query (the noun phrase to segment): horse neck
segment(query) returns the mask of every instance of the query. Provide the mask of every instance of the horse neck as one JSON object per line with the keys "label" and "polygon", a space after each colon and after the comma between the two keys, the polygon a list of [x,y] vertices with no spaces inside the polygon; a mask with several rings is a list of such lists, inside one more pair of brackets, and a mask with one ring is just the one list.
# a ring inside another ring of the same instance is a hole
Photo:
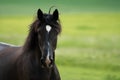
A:
{"label": "horse neck", "polygon": [[30,31],[27,38],[23,47],[24,51],[36,50],[34,49],[38,48],[38,40],[37,35],[33,29],[30,29]]}

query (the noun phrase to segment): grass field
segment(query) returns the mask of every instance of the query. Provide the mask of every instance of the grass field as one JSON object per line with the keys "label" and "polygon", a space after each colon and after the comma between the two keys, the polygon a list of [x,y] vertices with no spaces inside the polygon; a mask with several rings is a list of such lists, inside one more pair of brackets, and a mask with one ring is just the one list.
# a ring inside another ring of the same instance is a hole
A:
{"label": "grass field", "polygon": [[[59,2],[61,4],[57,4],[61,11],[60,19],[61,19],[62,28],[62,32],[59,37],[58,40],[58,47],[56,51],[56,62],[58,66],[61,76],[62,80],[120,80],[120,18],[119,5],[119,1],[115,0],[109,0],[109,4],[107,4],[107,0],[90,0],[92,1],[87,0],[83,1],[84,0],[71,0],[71,2],[68,1],[70,0],[66,0],[65,2],[61,1],[46,3],[47,6],[51,6],[51,4],[55,4]],[[34,1],[29,1],[31,2],[27,4],[27,8],[26,5],[27,1],[24,3],[21,2],[19,3],[14,0],[10,3],[5,3],[9,0],[3,0],[5,1],[1,1],[0,10],[1,10],[0,15],[0,42],[5,42],[17,45],[23,45],[29,29],[29,25],[34,21],[36,8],[39,6],[38,3],[35,5]],[[42,8],[46,8],[43,10],[47,11],[47,10],[46,6],[41,3],[40,2]],[[88,1],[89,5],[86,4],[85,1]],[[24,12],[21,12],[22,8]],[[79,6],[79,1],[81,2]],[[6,7],[6,4],[10,4],[8,5]],[[97,9],[102,11],[97,11]],[[79,9],[80,6],[81,12]],[[43,3],[45,4],[44,0]],[[74,3],[74,5],[71,4]],[[34,5],[31,4],[33,3]],[[95,10],[90,10],[93,9]],[[28,13],[31,12],[33,13]]]}

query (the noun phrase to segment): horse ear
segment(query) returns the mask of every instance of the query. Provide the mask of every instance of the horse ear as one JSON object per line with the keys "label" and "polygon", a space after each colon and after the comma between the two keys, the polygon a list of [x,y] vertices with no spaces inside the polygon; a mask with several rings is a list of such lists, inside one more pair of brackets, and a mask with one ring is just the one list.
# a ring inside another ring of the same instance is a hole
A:
{"label": "horse ear", "polygon": [[56,22],[59,18],[59,13],[57,9],[55,9],[55,11],[53,13],[53,18]]}
{"label": "horse ear", "polygon": [[39,10],[38,8],[37,15],[37,16],[39,20],[43,20],[43,13],[40,8]]}

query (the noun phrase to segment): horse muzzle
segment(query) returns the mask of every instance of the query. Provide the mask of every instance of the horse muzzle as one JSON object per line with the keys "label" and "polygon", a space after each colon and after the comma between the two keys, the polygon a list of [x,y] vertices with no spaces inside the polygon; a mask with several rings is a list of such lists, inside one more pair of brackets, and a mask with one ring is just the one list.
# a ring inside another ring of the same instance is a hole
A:
{"label": "horse muzzle", "polygon": [[41,61],[40,59],[42,66],[42,68],[51,68],[53,65],[53,59],[49,58],[44,58],[46,59],[42,58],[41,57]]}

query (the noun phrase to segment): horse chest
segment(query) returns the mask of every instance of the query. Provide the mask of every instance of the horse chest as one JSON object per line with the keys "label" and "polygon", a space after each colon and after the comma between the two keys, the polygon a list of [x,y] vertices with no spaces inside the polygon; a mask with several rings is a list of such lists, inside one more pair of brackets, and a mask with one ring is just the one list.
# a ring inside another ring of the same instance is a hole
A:
{"label": "horse chest", "polygon": [[50,78],[51,74],[49,73],[39,72],[41,73],[35,73],[30,75],[30,80],[50,80]]}
{"label": "horse chest", "polygon": [[31,72],[30,76],[30,80],[50,80],[51,75],[52,71],[51,69],[40,68],[37,66],[38,67],[34,67]]}

